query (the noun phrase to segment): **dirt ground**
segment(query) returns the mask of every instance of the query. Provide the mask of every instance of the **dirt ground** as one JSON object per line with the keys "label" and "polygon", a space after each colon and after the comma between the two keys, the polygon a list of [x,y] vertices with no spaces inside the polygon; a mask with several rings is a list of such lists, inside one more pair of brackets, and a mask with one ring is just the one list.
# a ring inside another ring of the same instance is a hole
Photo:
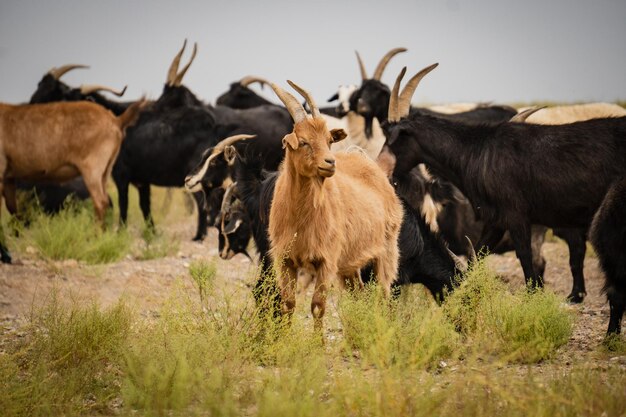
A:
{"label": "dirt ground", "polygon": [[[252,282],[254,264],[241,254],[228,261],[222,261],[217,255],[217,235],[213,228],[203,243],[192,242],[194,227],[194,217],[190,216],[188,221],[175,223],[163,231],[181,241],[178,252],[175,256],[146,261],[139,261],[128,258],[116,263],[94,266],[82,264],[72,260],[53,262],[39,259],[34,250],[29,247],[24,253],[14,252],[15,265],[0,265],[0,341],[19,333],[32,307],[41,304],[53,288],[57,288],[64,297],[74,297],[80,300],[98,300],[102,306],[110,305],[123,296],[144,316],[157,312],[170,295],[174,286],[182,285],[192,291],[192,283],[187,271],[190,264],[196,260],[216,260],[218,270],[217,284],[235,289],[240,286],[243,294]],[[608,323],[609,308],[605,297],[601,292],[604,279],[596,258],[588,254],[585,265],[587,296],[582,304],[568,307],[575,311],[575,331],[570,341],[558,354],[565,362],[588,357],[596,357]],[[569,268],[567,247],[562,241],[552,240],[543,245],[544,255],[548,261],[545,276],[546,286],[564,297],[569,294],[572,284]],[[512,252],[503,256],[491,255],[488,261],[491,267],[513,288],[524,285],[520,264]],[[626,363],[626,357],[613,357],[618,361]]]}

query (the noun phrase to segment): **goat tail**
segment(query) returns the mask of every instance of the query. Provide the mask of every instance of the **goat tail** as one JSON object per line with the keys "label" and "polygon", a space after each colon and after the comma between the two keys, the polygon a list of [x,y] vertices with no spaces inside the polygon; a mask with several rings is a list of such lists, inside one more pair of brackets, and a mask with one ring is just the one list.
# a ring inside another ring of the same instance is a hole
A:
{"label": "goat tail", "polygon": [[120,128],[123,132],[129,127],[133,125],[137,120],[141,111],[148,103],[148,102],[143,95],[139,100],[133,103],[119,116],[117,118]]}

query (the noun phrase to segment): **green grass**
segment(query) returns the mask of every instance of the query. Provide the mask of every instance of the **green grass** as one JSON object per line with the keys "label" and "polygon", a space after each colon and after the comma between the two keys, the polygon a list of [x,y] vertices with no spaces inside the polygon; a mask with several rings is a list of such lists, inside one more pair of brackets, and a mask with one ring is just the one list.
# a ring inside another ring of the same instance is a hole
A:
{"label": "green grass", "polygon": [[[5,235],[9,248],[18,252],[33,251],[41,258],[49,260],[60,260],[73,259],[89,264],[101,264],[115,262],[129,255],[138,260],[148,260],[170,256],[178,252],[179,248],[178,239],[163,232],[159,229],[145,227],[141,218],[136,218],[125,228],[120,228],[116,225],[118,217],[117,209],[108,211],[105,230],[94,220],[93,205],[89,202],[67,202],[65,208],[54,216],[44,215],[32,195],[21,193],[19,202],[20,212],[19,219],[5,215],[3,219],[6,224]],[[157,188],[155,214],[159,221],[168,224],[180,220],[182,204],[166,204],[168,199],[183,199],[182,193],[168,193],[164,190]],[[134,211],[135,204],[131,198],[130,211]],[[193,221],[193,216],[186,217]]]}
{"label": "green grass", "polygon": [[132,238],[126,230],[116,231],[110,226],[103,230],[94,219],[93,210],[89,204],[70,204],[57,214],[53,216],[48,216],[41,213],[34,215],[29,226],[21,228],[20,237],[24,244],[34,247],[43,258],[53,260],[75,259],[90,264],[95,264],[115,262],[129,253],[131,246]]}
{"label": "green grass", "polygon": [[[314,332],[307,303],[300,302],[290,325],[259,313],[248,290],[221,288],[215,285],[215,265],[210,262],[193,262],[188,271],[195,290],[181,284],[175,287],[168,302],[155,318],[142,318],[122,301],[106,309],[89,302],[63,303],[54,292],[42,306],[34,310],[24,338],[14,340],[0,357],[0,407],[5,415],[96,415],[181,416],[387,416],[391,415],[488,416],[498,415],[517,416],[621,415],[626,406],[623,388],[626,377],[620,367],[548,363],[569,331],[570,318],[552,293],[510,293],[481,262],[474,266],[458,290],[440,307],[418,286],[404,292],[398,301],[388,302],[373,285],[360,293],[339,294],[336,318],[330,303],[325,324],[336,337],[327,337],[324,345]],[[544,361],[540,372],[530,365],[514,365],[518,362]],[[538,350],[539,355],[520,355],[520,351]],[[528,319],[537,314],[544,316],[540,321]]]}

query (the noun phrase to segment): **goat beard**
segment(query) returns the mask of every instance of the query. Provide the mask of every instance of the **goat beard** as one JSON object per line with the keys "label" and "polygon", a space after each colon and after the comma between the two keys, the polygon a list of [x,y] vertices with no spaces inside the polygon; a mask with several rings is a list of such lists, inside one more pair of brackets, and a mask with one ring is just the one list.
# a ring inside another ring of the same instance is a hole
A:
{"label": "goat beard", "polygon": [[368,116],[364,116],[365,120],[365,126],[364,130],[366,138],[369,139],[372,137],[373,125],[373,116],[367,115]]}

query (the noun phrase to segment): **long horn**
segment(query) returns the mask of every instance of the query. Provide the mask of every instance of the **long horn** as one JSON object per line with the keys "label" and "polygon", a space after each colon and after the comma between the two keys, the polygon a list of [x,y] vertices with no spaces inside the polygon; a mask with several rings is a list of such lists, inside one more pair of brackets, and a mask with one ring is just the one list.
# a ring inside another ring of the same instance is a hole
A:
{"label": "long horn", "polygon": [[166,83],[168,85],[173,86],[178,71],[178,67],[180,63],[180,60],[184,51],[186,47],[187,39],[185,39],[182,48],[174,58],[169,68]]}
{"label": "long horn", "polygon": [[288,80],[287,82],[305,99],[310,109],[311,113],[314,118],[321,117],[320,112],[313,98],[310,93],[292,81]]}
{"label": "long horn", "polygon": [[242,134],[237,134],[239,135],[234,135],[226,138],[221,141],[215,145],[210,155],[205,164],[208,166],[210,162],[222,153],[223,153],[225,148],[241,140],[245,140],[250,139],[256,137],[256,135]]}
{"label": "long horn", "polygon": [[59,80],[61,76],[62,76],[66,73],[74,69],[84,69],[89,68],[89,66],[77,64],[68,64],[70,65],[65,65],[58,68],[53,68],[47,73],[51,75],[57,80]]}
{"label": "long horn", "polygon": [[246,87],[253,83],[257,82],[261,84],[261,86],[267,85],[271,84],[265,79],[260,77],[252,76],[247,76],[243,78],[239,81],[239,85]]}
{"label": "long horn", "polygon": [[408,50],[405,48],[394,48],[387,53],[381,60],[376,68],[375,73],[374,71],[373,79],[380,80],[385,69],[391,58],[397,54]]}
{"label": "long horn", "polygon": [[418,73],[410,79],[403,89],[398,99],[398,117],[401,118],[408,115],[409,113],[411,102],[412,97],[419,83],[425,75],[426,75],[431,71],[438,66],[438,62],[425,68]]}
{"label": "long horn", "polygon": [[469,260],[470,263],[475,263],[478,259],[474,246],[470,238],[466,235],[465,237],[468,242],[469,246],[470,253]]}
{"label": "long horn", "polygon": [[544,108],[546,108],[546,106],[536,106],[525,110],[513,116],[509,121],[512,122],[525,122],[527,119],[529,117],[536,112]]}
{"label": "long horn", "polygon": [[368,79],[366,70],[358,51],[355,51],[357,59],[359,66],[362,79],[362,81],[365,81],[367,79]]}
{"label": "long horn", "polygon": [[238,183],[234,182],[229,185],[224,194],[220,211],[222,215],[222,220],[224,215],[228,210],[229,210],[232,203],[230,200],[234,190],[237,184]]}
{"label": "long horn", "polygon": [[302,105],[294,96],[277,85],[273,83],[269,83],[275,93],[285,106],[293,119],[295,123],[299,123],[307,118],[307,114]]}
{"label": "long horn", "polygon": [[86,95],[101,91],[109,92],[119,97],[123,96],[127,88],[127,85],[120,91],[106,86],[100,85],[81,85],[80,88],[81,94]]}
{"label": "long horn", "polygon": [[195,42],[193,50],[192,55],[187,65],[177,74],[173,84],[175,86],[180,86],[182,82],[182,80],[187,71],[195,58],[197,51],[197,42]]}
{"label": "long horn", "polygon": [[406,72],[407,67],[403,67],[400,73],[397,77],[391,92],[388,110],[388,120],[391,122],[395,122],[400,120],[400,117],[398,115],[398,97],[400,84]]}

